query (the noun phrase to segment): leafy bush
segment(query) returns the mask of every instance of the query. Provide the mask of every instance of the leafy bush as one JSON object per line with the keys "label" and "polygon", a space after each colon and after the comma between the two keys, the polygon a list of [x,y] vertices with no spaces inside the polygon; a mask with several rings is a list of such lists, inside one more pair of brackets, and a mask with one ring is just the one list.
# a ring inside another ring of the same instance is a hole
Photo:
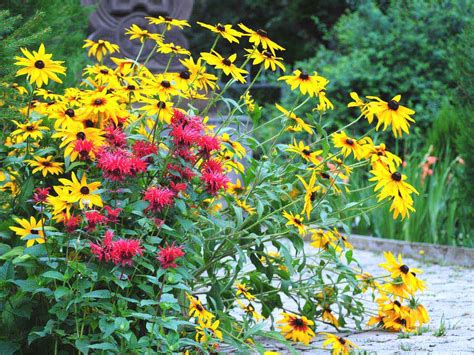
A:
{"label": "leafy bush", "polygon": [[417,112],[417,135],[422,136],[442,106],[444,99],[456,86],[453,70],[449,70],[449,64],[460,35],[472,17],[474,8],[473,2],[468,0],[454,1],[428,1],[408,0],[406,1],[391,1],[385,6],[377,5],[376,1],[360,1],[355,11],[342,15],[328,34],[329,46],[321,46],[316,49],[312,58],[295,64],[309,72],[315,70],[332,79],[328,91],[335,102],[337,116],[342,119],[343,110],[348,100],[348,92],[354,91],[369,95],[376,91],[387,100],[397,93],[403,93],[403,100]]}
{"label": "leafy bush", "polygon": [[[255,339],[260,336],[276,339],[292,349],[287,340],[309,343],[323,323],[342,330],[351,319],[359,329],[368,313],[358,296],[370,289],[379,313],[369,322],[392,331],[412,331],[428,321],[428,313],[415,297],[426,285],[388,252],[382,267],[392,275],[379,280],[359,269],[349,239],[338,230],[349,230],[349,221],[367,209],[363,201],[349,202],[346,193],[346,181],[353,170],[370,168],[379,198],[389,204],[394,217],[406,218],[412,209],[414,189],[397,170],[399,159],[369,139],[368,132],[361,138],[347,136],[343,130],[328,132],[322,127],[322,114],[329,114],[330,103],[324,95],[327,80],[321,76],[295,74],[279,78],[289,84],[296,82],[297,99],[290,108],[277,107],[280,113],[263,122],[259,106],[247,95],[263,71],[273,71],[271,64],[282,62],[269,52],[276,46],[263,41],[257,47],[246,40],[260,38],[253,30],[237,34],[251,56],[223,57],[217,52],[208,51],[193,59],[187,50],[167,43],[167,26],[163,26],[162,33],[150,33],[133,24],[125,33],[133,40],[141,41],[141,51],[149,40],[154,47],[147,57],[158,51],[181,58],[186,71],[153,73],[133,59],[115,59],[111,68],[102,64],[102,56],[117,49],[106,41],[90,42],[89,54],[99,61],[84,68],[84,82],[59,94],[46,89],[48,83],[64,76],[66,68],[42,46],[19,53],[17,74],[28,79],[14,120],[2,120],[0,188],[4,200],[1,206],[0,243],[0,348],[3,353],[212,353],[220,351],[265,352]],[[413,112],[394,100],[387,102],[375,98],[359,106],[368,116],[387,123],[399,134],[397,127],[409,125]],[[235,82],[247,82],[246,63],[256,66],[257,74],[243,96],[233,101],[224,96]],[[268,141],[258,142],[251,134],[279,120],[282,124],[277,134]],[[225,28],[205,25],[221,43],[237,33]],[[205,117],[219,103],[223,104],[219,112],[224,118],[217,129]],[[354,344],[328,333],[328,342],[348,352]],[[186,22],[161,17],[148,20],[161,25],[186,26]],[[319,111],[303,114],[302,105],[319,97]],[[254,128],[244,131],[238,117],[245,112],[252,117]],[[264,160],[252,159],[245,146],[270,153]],[[304,237],[310,237],[315,253],[305,253]],[[291,131],[293,144],[283,144],[279,138]],[[361,117],[347,122],[346,130],[358,123]],[[281,332],[265,330],[276,323]],[[231,173],[239,178],[234,183],[229,180]]]}

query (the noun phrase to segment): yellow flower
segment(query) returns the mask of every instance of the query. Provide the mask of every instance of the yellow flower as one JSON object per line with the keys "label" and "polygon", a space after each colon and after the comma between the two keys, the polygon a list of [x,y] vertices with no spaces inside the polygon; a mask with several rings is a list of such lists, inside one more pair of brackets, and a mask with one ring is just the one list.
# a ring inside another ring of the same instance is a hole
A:
{"label": "yellow flower", "polygon": [[191,54],[190,51],[180,46],[170,42],[171,43],[160,43],[158,48],[156,52],[166,54],[172,53],[176,55],[185,55],[189,56]]}
{"label": "yellow flower", "polygon": [[239,38],[244,34],[234,29],[232,29],[232,25],[229,24],[225,25],[220,24],[220,23],[214,26],[200,22],[197,22],[199,25],[211,31],[220,35],[231,43],[234,42],[239,43],[238,39],[236,38]]}
{"label": "yellow flower", "polygon": [[368,96],[367,98],[375,100],[373,104],[373,109],[377,117],[378,121],[376,128],[377,131],[381,125],[384,124],[383,131],[390,125],[392,126],[392,131],[395,137],[402,136],[402,131],[409,134],[409,130],[410,122],[415,122],[411,115],[415,114],[415,111],[399,104],[402,95],[397,95],[387,102],[386,102],[375,96]]}
{"label": "yellow flower", "polygon": [[303,236],[305,235],[305,231],[306,227],[303,223],[305,218],[298,214],[293,215],[293,213],[289,212],[283,211],[283,217],[284,217],[289,221],[285,224],[288,226],[292,226],[291,225],[297,228],[299,234]]}
{"label": "yellow flower", "polygon": [[291,143],[285,151],[292,152],[299,154],[301,157],[315,165],[319,165],[320,163],[318,159],[323,151],[322,150],[312,151],[311,152],[310,147],[305,145],[303,141],[299,141],[298,144],[295,139],[292,145]]}
{"label": "yellow flower", "polygon": [[227,133],[224,133],[220,138],[221,141],[230,145],[236,155],[240,158],[241,158],[245,157],[246,153],[246,149],[238,142],[237,141],[233,141]]}
{"label": "yellow flower", "polygon": [[312,246],[319,249],[328,249],[329,246],[333,247],[337,252],[339,252],[341,248],[336,245],[337,239],[331,231],[324,231],[320,229],[316,230],[312,229],[314,230],[309,231],[313,234],[311,234],[311,238],[312,242],[309,244]]}
{"label": "yellow flower", "polygon": [[237,290],[236,295],[237,296],[242,294],[243,296],[249,300],[255,299],[255,295],[254,297],[250,292],[248,287],[244,284],[243,284],[240,283],[235,286]]}
{"label": "yellow flower", "polygon": [[313,130],[312,130],[311,126],[304,122],[304,120],[299,117],[292,110],[291,112],[287,110],[281,106],[277,103],[275,105],[278,110],[283,113],[285,117],[286,117],[294,123],[293,127],[294,126],[300,127],[304,130],[311,135],[313,134]]}
{"label": "yellow flower", "polygon": [[323,310],[322,318],[324,322],[325,321],[335,326],[335,327],[339,327],[339,323],[337,318],[333,315],[331,309],[328,307]]}
{"label": "yellow flower", "polygon": [[375,113],[375,109],[374,102],[368,102],[364,101],[360,98],[356,92],[351,92],[350,94],[351,98],[355,101],[350,102],[347,106],[348,107],[358,107],[361,111],[362,115],[367,119],[369,123],[372,123]]}
{"label": "yellow flower", "polygon": [[263,63],[265,69],[271,68],[272,71],[276,71],[277,67],[278,67],[285,71],[285,67],[282,63],[283,58],[277,57],[271,52],[267,50],[261,52],[256,49],[244,49],[248,52],[247,57],[253,60],[252,64],[257,65]]}
{"label": "yellow flower", "polygon": [[345,158],[352,153],[357,160],[363,159],[366,155],[366,151],[363,146],[364,140],[359,140],[350,137],[346,135],[344,131],[336,133],[332,136],[333,143],[336,148],[340,148],[342,153]]}
{"label": "yellow flower", "polygon": [[251,113],[252,112],[255,110],[255,102],[251,95],[250,95],[249,91],[247,91],[244,93],[246,94],[240,97],[243,98],[248,111]]}
{"label": "yellow flower", "polygon": [[242,309],[243,310],[248,314],[250,315],[257,321],[264,319],[264,317],[256,311],[254,306],[249,301],[248,305],[239,300],[237,300],[237,302]]}
{"label": "yellow flower", "polygon": [[190,301],[189,308],[189,316],[198,318],[198,320],[206,322],[206,321],[210,321],[211,319],[215,317],[213,314],[206,310],[204,306],[202,305],[200,300],[198,298],[186,293],[189,303]]}
{"label": "yellow flower", "polygon": [[383,143],[377,146],[374,145],[372,139],[366,136],[365,141],[368,143],[363,147],[367,149],[366,150],[367,155],[371,162],[373,169],[379,164],[385,167],[385,168],[389,168],[393,170],[397,167],[401,165],[402,159],[396,155],[386,150],[386,145]]}
{"label": "yellow flower", "polygon": [[202,320],[198,319],[199,324],[196,328],[196,333],[195,340],[199,342],[204,343],[208,342],[208,334],[211,334],[215,338],[222,340],[223,338],[222,332],[218,328],[220,321],[215,319],[214,323],[211,319]]}
{"label": "yellow flower", "polygon": [[314,331],[309,327],[315,323],[304,316],[300,317],[299,316],[283,312],[282,315],[284,318],[276,323],[283,324],[278,326],[281,330],[281,332],[285,337],[286,339],[290,339],[293,341],[302,342],[307,345],[315,335]]}
{"label": "yellow flower", "polygon": [[323,346],[325,348],[330,345],[332,349],[332,355],[348,355],[351,350],[352,349],[357,347],[356,345],[346,338],[336,336],[336,335],[328,333],[320,333],[325,335],[326,336],[326,340],[324,341]]}
{"label": "yellow flower", "polygon": [[26,123],[22,124],[18,123],[17,121],[13,120],[13,122],[17,125],[17,129],[10,134],[13,136],[20,135],[22,140],[26,140],[27,138],[31,138],[32,140],[41,139],[43,138],[42,130],[49,130],[48,126],[41,126],[42,120],[30,121]]}
{"label": "yellow flower", "polygon": [[28,236],[37,236],[36,238],[28,239],[26,245],[28,248],[37,243],[41,244],[45,242],[44,234],[42,229],[43,227],[43,220],[36,221],[36,220],[32,215],[29,220],[27,219],[14,218],[15,222],[19,224],[22,227],[8,227],[23,239]]}
{"label": "yellow flower", "polygon": [[16,60],[15,65],[25,67],[17,70],[16,76],[27,75],[27,78],[31,84],[35,83],[37,87],[41,87],[44,84],[48,84],[49,79],[59,83],[62,83],[57,74],[65,75],[66,68],[61,65],[63,61],[56,61],[52,60],[52,54],[46,54],[44,45],[42,42],[38,51],[29,52],[26,48],[20,48],[25,57],[15,57]]}
{"label": "yellow flower", "polygon": [[90,208],[90,207],[95,206],[102,207],[103,205],[102,200],[100,196],[97,191],[101,184],[100,182],[93,182],[87,183],[87,178],[85,172],[82,176],[81,181],[78,180],[74,172],[73,172],[71,176],[71,180],[66,179],[62,178],[58,180],[69,189],[70,193],[69,197],[71,203],[79,202],[80,208],[84,209],[86,206]]}
{"label": "yellow flower", "polygon": [[241,208],[250,215],[254,214],[255,212],[255,208],[249,205],[246,201],[240,200],[236,198],[235,201],[236,205]]}
{"label": "yellow flower", "polygon": [[195,63],[192,57],[180,60],[181,64],[188,69],[191,74],[192,81],[197,88],[203,90],[207,93],[208,89],[214,90],[216,88],[217,84],[216,85],[217,78],[214,74],[206,73],[206,67],[201,64],[202,60],[200,57]]}
{"label": "yellow flower", "polygon": [[313,208],[312,204],[315,199],[316,193],[322,189],[318,186],[315,186],[316,180],[316,174],[313,172],[310,179],[308,183],[299,175],[297,175],[297,177],[301,182],[302,183],[305,190],[304,205],[303,209],[301,213],[307,215],[307,219],[309,220],[310,219],[310,215]]}
{"label": "yellow flower", "polygon": [[293,71],[293,75],[282,76],[277,80],[284,80],[291,88],[292,91],[298,88],[303,95],[307,94],[312,97],[319,93],[320,91],[324,89],[328,82],[324,77],[318,76],[316,72],[313,73],[313,75],[310,75],[304,71],[298,70]]}
{"label": "yellow flower", "polygon": [[379,265],[381,267],[390,272],[393,279],[400,277],[404,284],[412,290],[417,288],[417,284],[416,277],[412,274],[414,273],[418,274],[423,272],[421,270],[414,268],[410,268],[402,262],[402,258],[400,254],[398,256],[398,261],[391,252],[384,252],[384,256],[386,260],[386,262]]}
{"label": "yellow flower", "polygon": [[230,75],[236,80],[242,83],[246,82],[245,78],[242,76],[248,73],[246,70],[237,67],[234,63],[238,55],[233,54],[228,57],[224,58],[217,52],[213,51],[213,53],[203,52],[201,56],[208,64],[213,66],[217,69],[219,69],[223,71],[225,75]]}
{"label": "yellow flower", "polygon": [[119,46],[106,41],[100,39],[96,42],[92,40],[88,39],[84,40],[85,43],[82,48],[89,48],[88,52],[88,56],[95,56],[100,63],[105,55],[109,54],[107,53],[112,54],[119,51]]}
{"label": "yellow flower", "polygon": [[139,39],[142,44],[147,39],[151,39],[159,43],[163,42],[162,41],[162,36],[159,34],[150,33],[148,30],[140,28],[140,27],[135,24],[132,24],[130,28],[126,30],[125,34],[131,35],[130,36],[130,40]]}
{"label": "yellow flower", "polygon": [[48,206],[52,208],[53,219],[57,221],[62,221],[64,215],[70,216],[70,210],[73,205],[70,198],[70,192],[67,187],[59,186],[53,186],[54,191],[56,192],[57,196],[48,195],[47,202]]}
{"label": "yellow flower", "polygon": [[44,158],[39,156],[34,156],[33,159],[35,160],[25,160],[30,166],[34,167],[32,173],[36,173],[36,172],[40,171],[44,177],[48,174],[58,175],[63,172],[62,163],[55,162],[53,159],[53,156],[48,156]]}
{"label": "yellow flower", "polygon": [[155,99],[151,99],[143,98],[142,102],[147,104],[142,106],[138,109],[141,110],[146,111],[147,115],[158,115],[158,117],[161,122],[165,122],[169,124],[174,113],[173,102],[169,101],[164,101]]}
{"label": "yellow flower", "polygon": [[151,24],[158,25],[162,24],[166,25],[166,27],[167,31],[171,30],[173,26],[174,27],[177,27],[181,29],[185,26],[190,27],[190,26],[187,20],[181,20],[172,18],[168,16],[158,16],[157,18],[153,17],[145,17],[149,22]]}
{"label": "yellow flower", "polygon": [[269,38],[266,31],[262,29],[253,30],[244,25],[241,22],[238,26],[246,33],[242,34],[249,37],[249,42],[257,46],[261,45],[264,50],[269,49],[274,55],[276,50],[285,50],[284,48],[273,41]]}

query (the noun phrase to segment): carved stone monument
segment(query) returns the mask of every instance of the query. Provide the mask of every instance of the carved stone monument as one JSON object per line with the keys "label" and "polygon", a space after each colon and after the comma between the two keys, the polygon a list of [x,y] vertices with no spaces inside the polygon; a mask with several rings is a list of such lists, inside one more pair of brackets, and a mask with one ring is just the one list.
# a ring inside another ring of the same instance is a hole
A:
{"label": "carved stone monument", "polygon": [[[194,0],[81,0],[82,5],[97,5],[96,11],[91,14],[90,19],[90,26],[91,32],[89,39],[96,40],[100,39],[107,40],[120,46],[121,51],[121,55],[133,59],[137,57],[141,44],[138,40],[130,41],[128,36],[124,33],[133,23],[154,33],[162,33],[163,27],[156,25],[150,25],[145,18],[147,16],[157,17],[158,16],[167,16],[178,19],[189,19],[193,8]],[[158,53],[155,53],[146,66],[152,71],[158,71],[166,66],[169,57]],[[188,43],[182,31],[173,29],[166,33],[166,42],[172,42],[186,48]],[[154,43],[147,41],[142,54],[141,59],[143,61],[153,48]],[[171,63],[170,70],[177,70],[181,67],[177,59]]]}

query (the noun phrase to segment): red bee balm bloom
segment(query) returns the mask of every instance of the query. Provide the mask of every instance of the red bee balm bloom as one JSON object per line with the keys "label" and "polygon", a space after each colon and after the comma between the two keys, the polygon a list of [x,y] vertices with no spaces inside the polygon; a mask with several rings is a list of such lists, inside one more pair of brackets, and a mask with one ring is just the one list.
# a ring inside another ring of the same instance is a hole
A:
{"label": "red bee balm bloom", "polygon": [[43,203],[47,201],[47,198],[51,188],[49,187],[45,187],[47,188],[37,188],[34,190],[33,197],[33,201],[36,203]]}
{"label": "red bee balm bloom", "polygon": [[146,210],[150,210],[154,212],[159,212],[163,207],[173,205],[173,197],[175,196],[175,192],[167,188],[161,187],[150,187],[145,191],[144,195],[143,200],[148,201],[150,204]]}
{"label": "red bee balm bloom", "polygon": [[161,264],[161,265],[164,269],[171,268],[176,268],[177,264],[175,263],[176,259],[185,255],[185,253],[182,249],[182,246],[176,247],[173,242],[171,246],[167,244],[165,248],[160,247],[160,250],[157,255],[157,258]]}
{"label": "red bee balm bloom", "polygon": [[132,266],[133,262],[132,257],[143,254],[140,241],[135,239],[120,239],[116,241],[112,241],[113,235],[113,231],[108,230],[105,234],[102,245],[93,243],[91,241],[90,245],[91,251],[100,261],[105,260],[106,262],[111,261],[116,265],[126,266],[127,265]]}

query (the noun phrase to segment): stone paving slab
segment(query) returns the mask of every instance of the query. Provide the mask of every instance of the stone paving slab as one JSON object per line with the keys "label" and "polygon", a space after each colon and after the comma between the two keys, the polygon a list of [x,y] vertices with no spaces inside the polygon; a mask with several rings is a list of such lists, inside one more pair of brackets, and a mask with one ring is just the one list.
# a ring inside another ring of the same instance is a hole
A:
{"label": "stone paving slab", "polygon": [[[428,289],[418,297],[429,312],[431,320],[429,324],[420,335],[404,336],[400,334],[381,331],[373,331],[345,336],[359,346],[360,353],[379,354],[424,354],[428,353],[439,354],[474,354],[474,269],[455,266],[433,264],[426,261],[419,261],[404,257],[404,261],[407,265],[421,269],[425,272],[419,277],[426,282]],[[364,270],[374,275],[380,275],[383,271],[378,265],[384,261],[382,252],[377,253],[363,250],[354,250],[354,256],[359,262]],[[271,348],[284,354],[289,353],[283,346],[271,342],[261,341],[267,349]],[[296,346],[298,353],[313,354],[328,353],[321,350],[300,346]],[[317,336],[311,345],[321,348],[323,336]],[[318,327],[318,332],[331,330]]]}

